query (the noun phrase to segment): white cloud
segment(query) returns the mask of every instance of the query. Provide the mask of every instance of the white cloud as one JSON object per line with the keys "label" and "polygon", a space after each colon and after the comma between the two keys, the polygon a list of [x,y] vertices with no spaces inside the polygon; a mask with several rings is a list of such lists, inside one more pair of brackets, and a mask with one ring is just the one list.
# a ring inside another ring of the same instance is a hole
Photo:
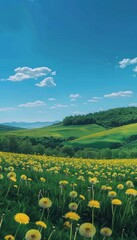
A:
{"label": "white cloud", "polygon": [[28,68],[30,67],[19,67],[14,70],[15,72],[15,74],[10,76],[9,76],[7,80],[12,81],[22,81],[26,79],[32,79],[32,78],[36,79],[40,77],[44,76],[51,72],[51,71],[52,70],[47,67],[30,68]]}
{"label": "white cloud", "polygon": [[2,112],[5,111],[3,112],[8,111],[12,111],[16,109],[12,107],[2,107],[4,108],[0,108],[0,112]]}
{"label": "white cloud", "polygon": [[94,99],[89,99],[88,102],[98,102],[98,100]]}
{"label": "white cloud", "polygon": [[70,104],[70,106],[75,107],[78,105],[76,104]]}
{"label": "white cloud", "polygon": [[55,76],[56,75],[56,71],[53,71],[52,73],[51,71],[51,75]]}
{"label": "white cloud", "polygon": [[46,78],[39,83],[35,84],[36,86],[41,87],[46,87],[44,86],[51,87],[55,87],[56,85],[56,83],[55,83],[53,78],[52,77],[48,77]]}
{"label": "white cloud", "polygon": [[131,103],[127,106],[133,107],[137,107],[137,103]]}
{"label": "white cloud", "polygon": [[65,108],[69,107],[69,105],[63,104],[55,104],[55,105],[50,107],[50,109],[61,108]]}
{"label": "white cloud", "polygon": [[131,91],[120,91],[118,92],[114,92],[109,94],[105,94],[104,96],[105,98],[116,97],[129,97],[133,95],[133,92]]}
{"label": "white cloud", "polygon": [[62,104],[55,104],[55,107],[64,108],[68,107],[70,105]]}
{"label": "white cloud", "polygon": [[72,98],[71,101],[75,101],[77,100]]}
{"label": "white cloud", "polygon": [[99,97],[93,97],[93,100],[101,100],[103,98]]}
{"label": "white cloud", "polygon": [[72,98],[74,102],[74,99],[77,99],[81,97],[80,94],[70,94],[69,98],[70,96],[71,100]]}
{"label": "white cloud", "polygon": [[127,67],[128,65],[132,65],[137,63],[137,57],[136,57],[132,59],[128,58],[124,58],[123,60],[119,61],[119,67],[123,69]]}
{"label": "white cloud", "polygon": [[93,97],[93,98],[88,100],[88,102],[97,102],[103,98],[97,97]]}
{"label": "white cloud", "polygon": [[49,101],[56,101],[56,98],[48,98]]}
{"label": "white cloud", "polygon": [[84,114],[84,112],[76,111],[72,113],[76,115],[80,115]]}
{"label": "white cloud", "polygon": [[38,100],[34,102],[30,102],[23,104],[18,105],[18,107],[25,107],[29,108],[38,107],[45,106],[46,105],[45,102]]}
{"label": "white cloud", "polygon": [[137,72],[137,66],[132,70],[135,72]]}

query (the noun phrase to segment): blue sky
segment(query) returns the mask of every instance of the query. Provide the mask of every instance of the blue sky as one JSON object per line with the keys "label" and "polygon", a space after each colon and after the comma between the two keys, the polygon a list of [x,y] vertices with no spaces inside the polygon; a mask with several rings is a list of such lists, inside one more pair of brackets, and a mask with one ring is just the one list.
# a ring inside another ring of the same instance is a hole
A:
{"label": "blue sky", "polygon": [[136,12],[137,8],[137,4],[136,0],[128,1],[130,0],[106,0],[102,1],[98,0],[57,0],[6,0],[0,2],[0,31],[1,35],[0,40],[0,122],[17,121],[47,121],[62,120],[65,116],[79,114],[84,114],[117,107],[137,106],[137,16]]}

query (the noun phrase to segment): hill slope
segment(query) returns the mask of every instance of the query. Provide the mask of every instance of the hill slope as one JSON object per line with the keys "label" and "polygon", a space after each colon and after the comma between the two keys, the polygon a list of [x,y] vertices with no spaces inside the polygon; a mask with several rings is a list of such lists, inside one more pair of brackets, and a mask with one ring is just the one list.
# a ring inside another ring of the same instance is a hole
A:
{"label": "hill slope", "polygon": [[8,132],[3,132],[3,135],[12,135],[21,136],[38,137],[44,137],[44,136],[48,137],[52,136],[53,137],[60,137],[65,138],[74,137],[76,138],[84,136],[95,133],[100,132],[106,129],[102,127],[94,124],[90,124],[92,125],[73,126],[69,126],[55,125],[47,127],[37,129],[33,129],[29,130],[28,129],[22,130],[13,131],[6,133]]}
{"label": "hill slope", "polygon": [[89,146],[97,148],[101,148],[110,147],[122,144],[123,140],[128,137],[137,133],[137,123],[133,124],[131,124],[119,127],[114,128],[107,130],[102,131],[102,132],[91,134],[84,136],[81,137],[72,141],[71,140],[71,144],[78,145]]}
{"label": "hill slope", "polygon": [[0,134],[2,132],[6,133],[5,132],[9,131],[13,131],[21,129],[20,127],[6,126],[2,124],[0,124]]}

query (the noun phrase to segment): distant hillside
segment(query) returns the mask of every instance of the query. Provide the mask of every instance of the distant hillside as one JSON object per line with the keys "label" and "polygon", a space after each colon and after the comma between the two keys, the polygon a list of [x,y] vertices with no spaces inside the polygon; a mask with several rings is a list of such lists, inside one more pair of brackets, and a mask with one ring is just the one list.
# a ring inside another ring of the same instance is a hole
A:
{"label": "distant hillside", "polygon": [[47,126],[51,126],[51,125],[59,123],[59,121],[49,122],[43,122],[37,121],[39,122],[8,122],[2,123],[3,125],[8,126],[16,127],[21,128],[31,129],[35,128],[39,128]]}
{"label": "distant hillside", "polygon": [[15,131],[20,129],[22,129],[18,127],[6,126],[2,124],[0,124],[0,133],[3,132],[11,131]]}
{"label": "distant hillside", "polygon": [[[108,147],[112,148],[116,148],[123,145],[124,142],[124,144],[129,142],[130,144],[131,140],[135,140],[137,139],[137,135],[134,134],[137,134],[137,123],[134,124],[131,124],[106,130],[96,133],[91,134],[84,136],[81,137],[72,141],[71,142],[72,145],[84,146],[96,148],[104,148]],[[131,137],[132,136],[134,137]]]}
{"label": "distant hillside", "polygon": [[103,131],[106,129],[102,127],[94,124],[89,125],[75,126],[62,126],[61,124],[57,124],[59,125],[56,125],[40,128],[33,130],[35,129],[28,129],[12,131],[7,133],[8,132],[3,132],[3,135],[12,135],[21,136],[38,137],[51,137],[62,138],[71,138],[69,137],[79,138],[79,137]]}
{"label": "distant hillside", "polygon": [[63,125],[65,126],[74,125],[96,124],[107,128],[111,128],[125,125],[133,123],[137,123],[137,107],[127,107],[125,108],[117,108],[104,111],[96,112],[97,113],[92,113],[85,115],[78,115],[66,117],[63,121]]}

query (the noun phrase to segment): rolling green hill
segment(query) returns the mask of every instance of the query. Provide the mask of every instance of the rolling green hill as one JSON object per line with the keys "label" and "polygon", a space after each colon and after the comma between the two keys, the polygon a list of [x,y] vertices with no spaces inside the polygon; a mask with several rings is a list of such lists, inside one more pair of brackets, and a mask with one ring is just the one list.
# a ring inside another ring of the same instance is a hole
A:
{"label": "rolling green hill", "polygon": [[103,131],[106,129],[102,127],[95,124],[86,125],[78,126],[63,126],[59,124],[57,125],[55,125],[47,127],[35,129],[28,130],[28,129],[23,130],[19,130],[6,132],[6,131],[1,133],[1,135],[12,135],[21,136],[38,137],[51,137],[49,136],[55,137],[59,137],[66,138],[73,137],[77,138],[91,134],[92,134]]}
{"label": "rolling green hill", "polygon": [[9,126],[8,126],[0,124],[0,134],[2,131],[5,135],[5,132],[10,131],[14,131],[22,128],[17,127]]}
{"label": "rolling green hill", "polygon": [[137,123],[133,124],[131,124],[119,127],[111,128],[113,129],[106,130],[96,133],[86,135],[72,141],[71,140],[71,144],[75,145],[92,146],[90,147],[101,148],[110,147],[115,144],[120,144],[122,143],[124,138],[128,138],[127,137],[135,134],[136,132],[137,134]]}

